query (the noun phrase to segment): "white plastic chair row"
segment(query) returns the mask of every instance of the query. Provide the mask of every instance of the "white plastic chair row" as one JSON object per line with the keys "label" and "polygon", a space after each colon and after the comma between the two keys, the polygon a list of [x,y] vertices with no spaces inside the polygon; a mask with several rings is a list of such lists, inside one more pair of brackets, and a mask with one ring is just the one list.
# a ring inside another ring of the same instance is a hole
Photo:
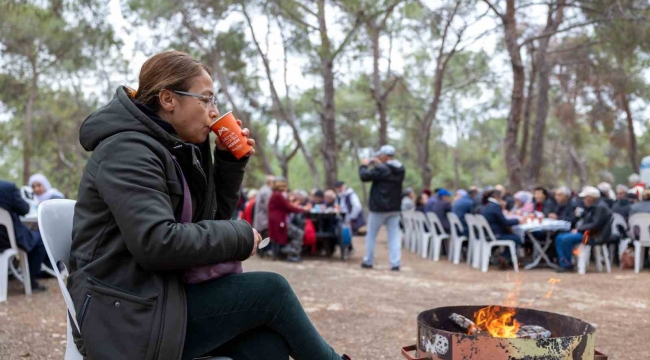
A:
{"label": "white plastic chair row", "polygon": [[0,208],[0,225],[6,228],[10,244],[10,248],[6,249],[0,253],[0,302],[7,301],[8,279],[10,266],[12,269],[13,267],[11,263],[15,257],[19,257],[20,268],[21,271],[20,276],[16,271],[12,271],[16,276],[17,279],[23,282],[25,291],[25,294],[30,295],[32,294],[30,275],[27,254],[26,252],[17,246],[14,227],[11,215],[7,210]]}
{"label": "white plastic chair row", "polygon": [[424,258],[429,258],[439,262],[441,250],[442,241],[448,239],[449,235],[445,233],[437,216],[433,213],[429,213],[425,214],[419,211],[404,211],[402,214],[402,222],[404,229],[404,239],[403,246],[412,252],[419,254]]}

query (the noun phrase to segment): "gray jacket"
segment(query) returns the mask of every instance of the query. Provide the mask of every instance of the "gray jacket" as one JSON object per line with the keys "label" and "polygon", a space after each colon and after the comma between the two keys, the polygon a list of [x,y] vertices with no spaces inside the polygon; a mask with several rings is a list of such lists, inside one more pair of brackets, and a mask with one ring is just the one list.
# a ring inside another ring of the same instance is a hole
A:
{"label": "gray jacket", "polygon": [[[180,360],[184,344],[186,321],[186,299],[181,277],[182,271],[192,267],[248,258],[253,248],[253,231],[246,222],[218,220],[229,219],[235,208],[246,162],[237,161],[227,153],[216,151],[213,165],[209,140],[198,146],[185,143],[166,132],[137,107],[120,86],[110,103],[96,111],[85,120],[80,129],[80,142],[85,149],[93,152],[86,165],[81,181],[75,211],[68,288],[72,296],[81,333],[74,332],[75,342],[84,358],[95,360],[112,359]],[[178,159],[190,189],[194,206],[192,223],[178,224],[183,201],[183,187],[171,156]]]}
{"label": "gray jacket", "polygon": [[272,189],[267,185],[263,185],[260,189],[256,197],[253,223],[253,227],[260,232],[264,231],[268,229],[268,206],[270,198],[272,194]]}

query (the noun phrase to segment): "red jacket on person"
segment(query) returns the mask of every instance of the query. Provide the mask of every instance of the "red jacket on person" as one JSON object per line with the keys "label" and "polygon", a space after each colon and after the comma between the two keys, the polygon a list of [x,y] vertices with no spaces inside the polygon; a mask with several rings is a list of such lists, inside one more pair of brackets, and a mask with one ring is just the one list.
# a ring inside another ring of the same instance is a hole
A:
{"label": "red jacket on person", "polygon": [[249,200],[244,209],[243,215],[243,219],[249,223],[252,227],[253,221],[253,212],[255,204],[255,199],[251,199],[253,200]]}
{"label": "red jacket on person", "polygon": [[281,191],[273,191],[268,204],[268,234],[272,241],[283,246],[288,243],[287,215],[291,213],[298,213],[306,211],[301,208],[291,205],[284,196]]}

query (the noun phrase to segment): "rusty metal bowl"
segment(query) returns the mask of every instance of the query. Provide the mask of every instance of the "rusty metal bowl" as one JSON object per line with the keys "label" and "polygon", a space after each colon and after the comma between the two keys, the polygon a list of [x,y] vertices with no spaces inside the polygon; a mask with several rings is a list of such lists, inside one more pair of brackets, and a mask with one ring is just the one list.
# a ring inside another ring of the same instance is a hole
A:
{"label": "rusty metal bowl", "polygon": [[[407,360],[431,360],[435,359],[454,360],[477,360],[481,359],[498,360],[593,360],[595,356],[595,328],[590,324],[576,318],[559,314],[523,308],[506,308],[516,311],[515,319],[523,324],[541,326],[550,331],[553,337],[545,339],[515,338],[495,338],[486,334],[470,335],[464,333],[448,318],[453,312],[471,319],[475,312],[487,306],[452,306],[427,310],[418,315],[418,345],[403,348],[402,353]],[[408,352],[415,350],[417,359],[411,357]]]}

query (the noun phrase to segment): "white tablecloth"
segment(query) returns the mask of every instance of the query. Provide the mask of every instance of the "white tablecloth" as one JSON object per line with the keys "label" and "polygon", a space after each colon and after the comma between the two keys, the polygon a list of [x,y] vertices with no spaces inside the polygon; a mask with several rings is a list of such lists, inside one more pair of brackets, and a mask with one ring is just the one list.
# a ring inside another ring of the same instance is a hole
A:
{"label": "white tablecloth", "polygon": [[513,232],[517,235],[524,241],[526,232],[537,231],[544,231],[563,232],[571,230],[571,223],[563,220],[543,219],[541,224],[536,222],[527,223],[518,225],[512,227]]}

